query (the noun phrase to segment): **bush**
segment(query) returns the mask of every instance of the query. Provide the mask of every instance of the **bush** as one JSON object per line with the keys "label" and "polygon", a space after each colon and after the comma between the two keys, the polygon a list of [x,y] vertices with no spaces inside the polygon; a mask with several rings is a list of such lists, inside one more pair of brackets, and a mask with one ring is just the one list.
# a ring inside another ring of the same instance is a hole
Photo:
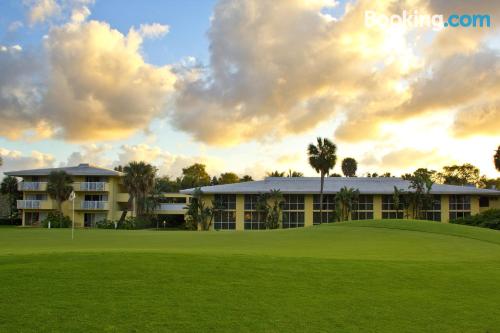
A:
{"label": "bush", "polygon": [[18,217],[15,218],[11,220],[10,218],[0,218],[0,225],[22,225],[22,219],[21,219]]}
{"label": "bush", "polygon": [[450,223],[466,225],[481,227],[493,229],[500,230],[500,209],[490,209],[479,214],[459,219],[451,220]]}
{"label": "bush", "polygon": [[105,219],[106,220],[102,220],[95,223],[96,227],[102,229],[115,229],[115,224],[116,222],[111,220]]}
{"label": "bush", "polygon": [[71,226],[72,222],[71,220],[68,216],[64,216],[62,213],[58,212],[49,212],[47,218],[46,218],[41,222],[43,227],[47,228],[50,221],[51,228],[67,228]]}

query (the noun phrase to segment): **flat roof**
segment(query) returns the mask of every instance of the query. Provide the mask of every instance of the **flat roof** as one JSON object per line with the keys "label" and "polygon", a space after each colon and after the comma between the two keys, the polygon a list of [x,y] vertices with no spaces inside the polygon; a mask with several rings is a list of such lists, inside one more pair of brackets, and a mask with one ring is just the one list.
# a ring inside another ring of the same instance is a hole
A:
{"label": "flat roof", "polygon": [[[274,189],[280,190],[283,193],[314,194],[319,194],[320,190],[320,177],[269,177],[263,180],[201,187],[201,190],[206,194],[255,194],[267,192]],[[371,177],[325,177],[324,188],[324,193],[329,194],[337,193],[344,187],[358,189],[361,194],[394,194],[394,187],[410,192],[410,182],[401,178],[389,177],[369,178]],[[482,189],[471,186],[463,186],[439,184],[433,184],[431,191],[432,194],[454,194],[483,195],[500,196],[500,191],[491,189]],[[192,188],[179,191],[185,194],[192,194],[196,189]]]}
{"label": "flat roof", "polygon": [[4,172],[4,175],[21,177],[26,176],[45,176],[49,175],[52,171],[64,171],[71,175],[78,176],[122,176],[124,173],[110,169],[99,167],[84,163],[77,166],[62,167],[56,168],[46,168],[25,170],[13,171]]}

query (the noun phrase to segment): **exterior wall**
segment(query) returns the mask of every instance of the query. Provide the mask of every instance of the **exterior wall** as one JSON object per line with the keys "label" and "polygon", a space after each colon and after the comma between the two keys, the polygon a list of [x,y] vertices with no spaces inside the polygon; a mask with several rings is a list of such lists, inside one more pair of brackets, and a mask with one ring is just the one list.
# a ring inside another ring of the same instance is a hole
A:
{"label": "exterior wall", "polygon": [[[313,194],[306,194],[304,197],[304,227],[313,226]],[[244,230],[244,194],[236,194],[236,230]],[[482,210],[500,207],[500,197],[495,200],[491,199],[489,208],[479,208],[479,196],[471,196],[471,215],[477,214]],[[440,195],[441,199],[441,209],[440,214],[442,223],[449,223],[449,195]],[[382,219],[382,195],[373,195],[373,216],[376,221]],[[204,201],[207,206],[211,206],[212,200],[214,199],[214,195],[204,195],[202,200]],[[409,212],[405,211],[404,214],[404,218],[413,218],[411,210]],[[211,228],[213,231],[213,222]],[[281,220],[280,222],[280,228],[281,226]]]}
{"label": "exterior wall", "polygon": [[374,195],[373,198],[373,213],[374,219],[382,219],[382,196],[380,195]]}
{"label": "exterior wall", "polygon": [[[73,176],[73,185],[76,195],[74,203],[74,217],[75,227],[83,227],[85,213],[102,213],[106,215],[106,219],[112,220],[116,220],[120,218],[122,211],[120,207],[120,201],[128,201],[128,193],[124,193],[121,185],[121,181],[120,177],[106,177],[106,184],[103,191],[94,190],[90,191],[82,190],[80,186],[85,180],[85,176]],[[25,200],[30,196],[38,194],[42,194],[47,195],[48,199],[41,202],[40,209],[23,209],[22,218],[22,225],[26,226],[26,213],[33,212],[48,212],[57,210],[57,203],[51,199],[46,191],[23,191],[23,200]],[[86,209],[82,208],[82,203],[85,199],[85,195],[107,195],[107,206],[103,209]],[[73,219],[73,202],[68,200],[62,203],[62,213]],[[32,177],[24,177],[23,181],[32,181]],[[46,177],[42,177],[39,181],[46,182]]]}
{"label": "exterior wall", "polygon": [[449,221],[449,196],[447,195],[441,195],[441,222],[446,223],[450,222]]}
{"label": "exterior wall", "polygon": [[306,194],[304,200],[304,227],[313,226],[313,195],[311,194]]}
{"label": "exterior wall", "polygon": [[236,195],[236,230],[243,231],[244,229],[244,195],[242,194],[238,194],[240,195]]}

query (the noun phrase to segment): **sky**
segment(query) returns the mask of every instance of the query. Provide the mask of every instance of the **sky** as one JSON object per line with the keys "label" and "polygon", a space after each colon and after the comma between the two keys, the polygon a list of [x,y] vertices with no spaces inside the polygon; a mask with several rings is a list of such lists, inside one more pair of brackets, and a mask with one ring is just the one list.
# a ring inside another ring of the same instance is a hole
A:
{"label": "sky", "polygon": [[[4,162],[0,171],[89,163],[109,167],[135,160],[144,160],[157,166],[161,175],[179,176],[183,168],[195,162],[205,163],[211,175],[229,171],[261,178],[267,171],[292,169],[313,177],[316,173],[307,163],[306,149],[318,136],[330,138],[337,146],[338,161],[334,171],[340,173],[340,161],[347,156],[358,160],[358,174],[390,172],[397,175],[423,167],[440,170],[444,165],[471,162],[489,177],[498,177],[492,161],[493,152],[500,143],[500,75],[498,18],[500,13],[500,4],[487,0],[470,2],[435,0],[375,1],[291,0],[281,1],[256,0],[184,1],[150,0],[2,0],[0,4],[0,152]],[[406,11],[434,14],[490,14],[493,20],[490,28],[462,28],[435,30],[426,27],[392,26],[367,27],[363,19],[367,10],[389,15]]]}

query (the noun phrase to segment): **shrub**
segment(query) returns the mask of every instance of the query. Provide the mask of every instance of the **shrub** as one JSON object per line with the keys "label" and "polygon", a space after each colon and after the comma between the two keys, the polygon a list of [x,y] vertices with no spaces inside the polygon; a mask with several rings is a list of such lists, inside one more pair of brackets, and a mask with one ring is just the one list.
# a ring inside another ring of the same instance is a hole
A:
{"label": "shrub", "polygon": [[67,216],[65,216],[61,213],[59,212],[49,212],[48,215],[41,223],[43,227],[47,228],[50,221],[51,228],[66,228],[70,227],[72,223],[71,219]]}
{"label": "shrub", "polygon": [[479,214],[459,219],[451,220],[450,223],[466,225],[481,227],[493,229],[500,230],[500,209],[490,209]]}
{"label": "shrub", "polygon": [[115,229],[115,221],[110,220],[106,219],[104,220],[102,220],[95,223],[96,227],[102,229]]}

